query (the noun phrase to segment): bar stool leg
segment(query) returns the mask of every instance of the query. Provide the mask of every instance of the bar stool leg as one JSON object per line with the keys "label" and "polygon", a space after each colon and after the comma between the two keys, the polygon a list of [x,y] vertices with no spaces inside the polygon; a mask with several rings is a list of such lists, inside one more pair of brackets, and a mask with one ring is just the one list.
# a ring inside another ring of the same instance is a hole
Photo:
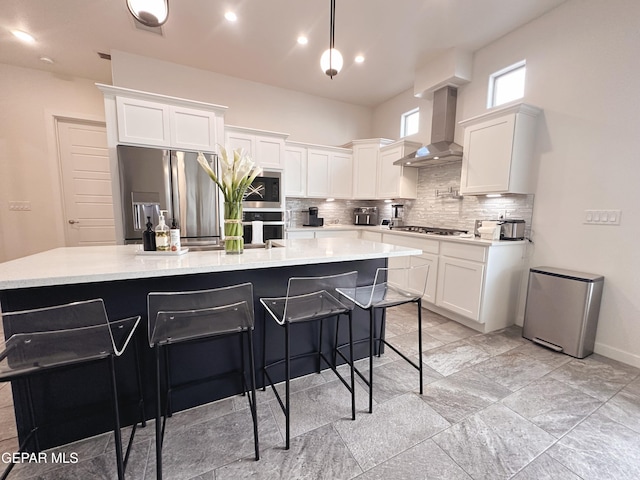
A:
{"label": "bar stool leg", "polygon": [[420,386],[420,394],[423,395],[423,373],[422,350],[422,317],[421,306],[422,300],[420,297],[417,301],[418,311],[418,323],[419,357],[419,364]]}
{"label": "bar stool leg", "polygon": [[[350,370],[351,390],[352,412],[352,420],[355,420],[356,416],[355,395],[355,387],[354,364],[353,339],[352,313],[350,310],[348,313],[349,341],[349,348]],[[335,346],[337,350],[337,340]],[[336,328],[337,331],[337,325]]]}
{"label": "bar stool leg", "polygon": [[133,347],[134,345],[134,353],[136,365],[136,376],[138,388],[140,413],[142,418],[141,423],[141,427],[146,427],[146,412],[145,407],[142,380],[140,370],[140,358],[139,347],[138,343],[134,337]]}
{"label": "bar stool leg", "polygon": [[387,310],[385,307],[382,311],[382,315],[379,334],[377,344],[378,349],[377,352],[377,356],[380,357],[381,355],[382,346],[384,341],[384,336],[386,320],[386,314]]}
{"label": "bar stool leg", "polygon": [[253,336],[253,330],[249,329],[247,333],[249,345],[249,353],[251,392],[251,412],[253,419],[254,439],[255,457],[256,461],[259,460],[259,451],[258,428],[257,406],[256,401],[256,387],[255,370],[254,359]]}
{"label": "bar stool leg", "polygon": [[371,307],[369,310],[370,318],[370,327],[369,350],[369,413],[372,413],[373,407],[373,367],[374,345],[374,339],[375,317],[375,308]]}
{"label": "bar stool leg", "polygon": [[[318,345],[317,366],[317,373],[321,373],[322,350],[323,324],[323,319],[320,320],[318,339]],[[335,366],[335,361],[334,364]]]}
{"label": "bar stool leg", "polygon": [[263,307],[262,325],[263,324],[262,348],[262,392],[266,391],[266,332],[266,311]]}
{"label": "bar stool leg", "polygon": [[286,412],[285,416],[286,428],[286,444],[285,449],[290,449],[290,322],[285,321],[285,374],[286,378],[285,393],[286,397],[285,402],[285,408]]}
{"label": "bar stool leg", "polygon": [[114,423],[114,432],[115,446],[117,461],[117,471],[119,480],[124,480],[124,470],[122,444],[120,426],[120,421],[116,379],[115,370],[115,364],[114,355],[110,355],[108,359],[110,375],[111,377],[111,389],[113,405]]}
{"label": "bar stool leg", "polygon": [[161,367],[160,369],[161,359],[160,346],[156,345],[155,347],[156,353],[156,422],[155,426],[156,454],[156,480],[162,480],[162,431],[161,424],[163,416],[162,414],[161,397]]}
{"label": "bar stool leg", "polygon": [[246,396],[245,385],[246,385],[245,380],[246,379],[245,354],[244,337],[241,333],[239,336],[240,349],[241,363],[242,381],[240,386],[242,389],[242,396]]}

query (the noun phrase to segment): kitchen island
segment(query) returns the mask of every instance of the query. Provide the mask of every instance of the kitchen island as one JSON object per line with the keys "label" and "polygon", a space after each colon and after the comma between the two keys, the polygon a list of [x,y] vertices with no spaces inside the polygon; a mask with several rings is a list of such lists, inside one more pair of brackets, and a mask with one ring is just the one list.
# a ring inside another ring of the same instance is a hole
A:
{"label": "kitchen island", "polygon": [[[263,335],[270,346],[268,362],[283,348],[283,332],[271,321],[263,322],[264,315],[258,301],[259,297],[284,296],[289,277],[326,275],[357,270],[359,284],[371,282],[378,267],[386,266],[388,258],[421,254],[419,249],[353,239],[327,238],[321,239],[276,241],[276,247],[269,249],[248,249],[241,255],[228,255],[220,251],[189,252],[183,255],[142,255],[136,245],[60,248],[0,264],[0,305],[4,313],[102,297],[110,320],[139,315],[143,318],[134,340],[139,351],[147,418],[155,417],[153,397],[155,379],[153,354],[147,343],[146,314],[146,297],[150,291],[176,291],[215,288],[247,282],[253,282],[256,324],[254,345],[257,371],[261,368]],[[49,448],[110,430],[110,412],[103,402],[108,392],[103,365],[92,364],[54,371],[34,377],[31,385],[37,418],[42,419],[48,426],[40,432],[41,448]],[[172,351],[172,375],[176,383],[195,382],[199,379],[236,368],[240,363],[237,342],[232,340],[217,342],[214,347],[205,343],[179,346]],[[137,383],[134,366],[136,361],[134,347],[116,360],[123,424],[133,424],[137,418]],[[200,384],[174,393],[172,400],[174,412],[240,393],[241,388],[237,381]],[[18,432],[21,439],[28,431],[25,394],[18,384],[13,390]],[[309,323],[296,337],[293,354],[312,350],[317,340],[317,328]],[[354,315],[354,339],[368,339],[368,316],[357,309]],[[292,363],[292,376],[304,375],[315,371],[315,360]],[[333,326],[324,330],[323,348],[329,350],[335,331]],[[363,342],[356,351],[357,358],[368,356],[368,346]],[[283,379],[283,373],[274,370],[274,381]],[[340,338],[346,341],[346,331],[340,330]]]}

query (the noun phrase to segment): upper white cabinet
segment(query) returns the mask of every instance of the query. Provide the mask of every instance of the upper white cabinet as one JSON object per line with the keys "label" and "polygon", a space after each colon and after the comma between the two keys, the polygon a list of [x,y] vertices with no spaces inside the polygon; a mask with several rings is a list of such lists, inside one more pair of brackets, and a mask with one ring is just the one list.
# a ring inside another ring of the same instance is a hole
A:
{"label": "upper white cabinet", "polygon": [[377,198],[406,198],[410,199],[417,198],[417,191],[418,169],[410,167],[400,166],[394,165],[394,162],[408,154],[414,152],[421,147],[420,143],[401,140],[380,148],[377,190]]}
{"label": "upper white cabinet", "polygon": [[114,127],[117,133],[115,143],[211,152],[216,151],[216,144],[221,141],[224,128],[224,115],[226,107],[211,104],[105,85],[98,85],[105,97],[105,108],[108,119],[108,129]]}
{"label": "upper white cabinet", "polygon": [[228,125],[225,128],[225,147],[232,150],[239,148],[245,149],[257,165],[267,169],[283,169],[285,164],[285,139],[289,136],[287,134],[260,130]]}
{"label": "upper white cabinet", "polygon": [[314,146],[307,149],[307,197],[314,197],[352,198],[352,185],[353,171],[351,150],[337,147],[326,147]]}
{"label": "upper white cabinet", "polygon": [[372,139],[354,140],[350,145],[353,150],[353,198],[358,199],[373,199],[378,198],[377,192],[380,148],[385,145],[391,144],[392,140],[377,138]]}
{"label": "upper white cabinet", "polygon": [[499,193],[509,193],[526,194],[533,193],[532,161],[537,120],[540,109],[522,103],[497,109],[488,113],[459,122],[465,129],[460,194],[475,195]]}
{"label": "upper white cabinet", "polygon": [[307,149],[302,146],[298,146],[287,143],[285,147],[284,176],[284,186],[285,196],[296,197],[305,197],[307,194]]}

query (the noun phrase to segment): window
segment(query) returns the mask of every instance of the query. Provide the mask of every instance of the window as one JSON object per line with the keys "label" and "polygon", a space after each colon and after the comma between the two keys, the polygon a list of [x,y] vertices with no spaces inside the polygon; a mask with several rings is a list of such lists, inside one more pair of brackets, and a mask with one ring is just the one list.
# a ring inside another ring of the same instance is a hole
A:
{"label": "window", "polygon": [[404,113],[403,113],[401,117],[401,132],[400,136],[404,137],[418,133],[419,129],[419,108],[417,108]]}
{"label": "window", "polygon": [[492,74],[489,79],[489,87],[487,108],[489,108],[501,105],[506,103],[524,97],[525,74],[526,68],[524,60]]}

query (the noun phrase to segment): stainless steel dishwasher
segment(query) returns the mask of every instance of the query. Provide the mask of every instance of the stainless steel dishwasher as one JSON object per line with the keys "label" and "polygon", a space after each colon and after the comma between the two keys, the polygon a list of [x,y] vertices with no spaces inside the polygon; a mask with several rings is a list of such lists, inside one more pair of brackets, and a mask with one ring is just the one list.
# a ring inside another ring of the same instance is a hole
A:
{"label": "stainless steel dishwasher", "polygon": [[538,267],[530,269],[523,330],[523,337],[554,350],[579,358],[583,358],[593,353],[604,280],[604,276],[549,267]]}

